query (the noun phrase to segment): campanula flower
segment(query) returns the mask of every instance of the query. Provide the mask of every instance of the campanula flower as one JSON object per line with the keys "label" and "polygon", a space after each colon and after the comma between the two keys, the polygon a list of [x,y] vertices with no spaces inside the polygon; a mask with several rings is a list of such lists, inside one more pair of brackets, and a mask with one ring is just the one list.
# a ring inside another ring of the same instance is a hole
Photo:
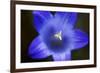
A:
{"label": "campanula flower", "polygon": [[34,40],[33,38],[33,40],[29,46],[29,50],[28,53],[31,58],[35,59],[40,60],[49,56],[52,55],[54,61],[64,61],[73,59],[71,57],[71,51],[75,49],[79,49],[87,45],[88,43],[88,35],[87,33],[82,31],[81,29],[75,28],[75,26],[77,21],[78,15],[77,17],[78,13],[76,12],[58,12],[52,13],[49,11],[34,11],[32,12],[33,18],[33,25],[36,30],[39,34]]}

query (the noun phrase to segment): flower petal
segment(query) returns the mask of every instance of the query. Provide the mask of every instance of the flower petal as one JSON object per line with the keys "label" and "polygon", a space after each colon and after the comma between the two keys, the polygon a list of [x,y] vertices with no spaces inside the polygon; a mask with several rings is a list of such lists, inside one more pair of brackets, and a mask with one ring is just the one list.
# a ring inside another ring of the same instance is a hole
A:
{"label": "flower petal", "polygon": [[37,31],[40,31],[43,26],[44,26],[46,21],[48,21],[51,17],[52,19],[52,14],[48,11],[33,11],[33,20],[34,18],[33,23],[35,25],[33,25]]}
{"label": "flower petal", "polygon": [[74,36],[73,39],[73,49],[78,49],[83,47],[87,45],[89,41],[88,36],[85,32],[83,32],[80,30],[75,30]]}
{"label": "flower petal", "polygon": [[60,21],[59,24],[64,25],[62,26],[67,25],[68,29],[69,27],[73,28],[73,26],[74,26],[77,19],[77,13],[75,12],[58,12],[55,14],[55,18],[59,20]]}
{"label": "flower petal", "polygon": [[48,57],[50,54],[50,53],[47,49],[47,48],[43,42],[42,42],[40,37],[38,37],[34,39],[31,44],[30,44],[28,53],[31,58],[36,59],[40,59]]}
{"label": "flower petal", "polygon": [[59,53],[53,54],[53,57],[54,61],[66,61],[71,60],[71,52],[69,51],[64,52],[66,53]]}

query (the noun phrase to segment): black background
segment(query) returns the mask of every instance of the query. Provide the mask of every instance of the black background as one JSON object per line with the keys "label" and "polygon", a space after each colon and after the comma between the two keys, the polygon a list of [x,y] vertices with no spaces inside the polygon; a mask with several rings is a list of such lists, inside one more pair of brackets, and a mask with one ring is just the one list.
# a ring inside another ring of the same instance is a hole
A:
{"label": "black background", "polygon": [[[28,48],[33,39],[38,36],[38,32],[36,31],[32,25],[33,23],[33,18],[32,11],[30,10],[21,10],[21,62],[25,63],[28,62],[42,62],[49,61],[53,61],[52,55],[47,57],[47,58],[41,60],[37,60],[33,59],[28,56]],[[89,36],[89,14],[87,13],[78,13],[78,17],[75,28],[78,28],[84,31],[85,32],[87,32]],[[72,50],[71,56],[72,54],[72,60],[82,60],[89,59],[89,43],[88,45],[78,50]],[[53,11],[52,13],[54,13]]]}

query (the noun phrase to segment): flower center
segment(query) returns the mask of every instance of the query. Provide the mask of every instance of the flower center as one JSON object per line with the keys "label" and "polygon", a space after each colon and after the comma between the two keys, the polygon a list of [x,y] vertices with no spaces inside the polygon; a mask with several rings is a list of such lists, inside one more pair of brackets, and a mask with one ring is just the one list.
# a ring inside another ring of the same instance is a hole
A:
{"label": "flower center", "polygon": [[48,29],[44,31],[47,33],[44,33],[43,38],[44,41],[49,50],[53,51],[54,52],[64,52],[69,45],[69,39],[66,35],[65,37],[65,33],[61,30],[60,29],[57,33],[56,29],[52,30],[54,29]]}
{"label": "flower center", "polygon": [[62,32],[61,31],[55,34],[54,33],[54,37],[60,40],[62,40]]}
{"label": "flower center", "polygon": [[62,46],[63,40],[62,35],[62,31],[57,32],[59,33],[53,34],[53,37],[52,35],[50,39],[50,43],[52,47],[53,48],[58,48]]}

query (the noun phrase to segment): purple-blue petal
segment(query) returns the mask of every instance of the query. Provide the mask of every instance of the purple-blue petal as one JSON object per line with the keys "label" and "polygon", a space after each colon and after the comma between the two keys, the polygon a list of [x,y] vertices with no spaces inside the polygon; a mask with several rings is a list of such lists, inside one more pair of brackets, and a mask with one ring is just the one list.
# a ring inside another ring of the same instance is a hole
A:
{"label": "purple-blue petal", "polygon": [[52,18],[52,14],[48,11],[34,11],[32,12],[33,16],[33,25],[38,32],[40,31],[42,27],[46,25],[45,23],[50,19]]}
{"label": "purple-blue petal", "polygon": [[89,39],[87,38],[89,38],[87,34],[86,33],[81,31],[82,30],[74,30],[73,40],[73,44],[71,45],[73,45],[73,49],[79,49],[85,46],[89,43]]}
{"label": "purple-blue petal", "polygon": [[54,61],[66,61],[71,60],[71,52],[70,51],[66,51],[63,53],[57,53],[53,54],[53,57]]}
{"label": "purple-blue petal", "polygon": [[42,42],[40,37],[36,37],[38,38],[35,38],[32,42],[29,47],[28,54],[31,58],[36,59],[40,59],[48,57],[50,54],[50,53],[47,49],[46,45]]}
{"label": "purple-blue petal", "polygon": [[[65,27],[71,28],[73,28],[76,22],[77,18],[77,13],[75,12],[56,12],[55,17],[58,21],[61,21],[58,23]],[[67,26],[65,26],[65,25],[66,25]]]}

